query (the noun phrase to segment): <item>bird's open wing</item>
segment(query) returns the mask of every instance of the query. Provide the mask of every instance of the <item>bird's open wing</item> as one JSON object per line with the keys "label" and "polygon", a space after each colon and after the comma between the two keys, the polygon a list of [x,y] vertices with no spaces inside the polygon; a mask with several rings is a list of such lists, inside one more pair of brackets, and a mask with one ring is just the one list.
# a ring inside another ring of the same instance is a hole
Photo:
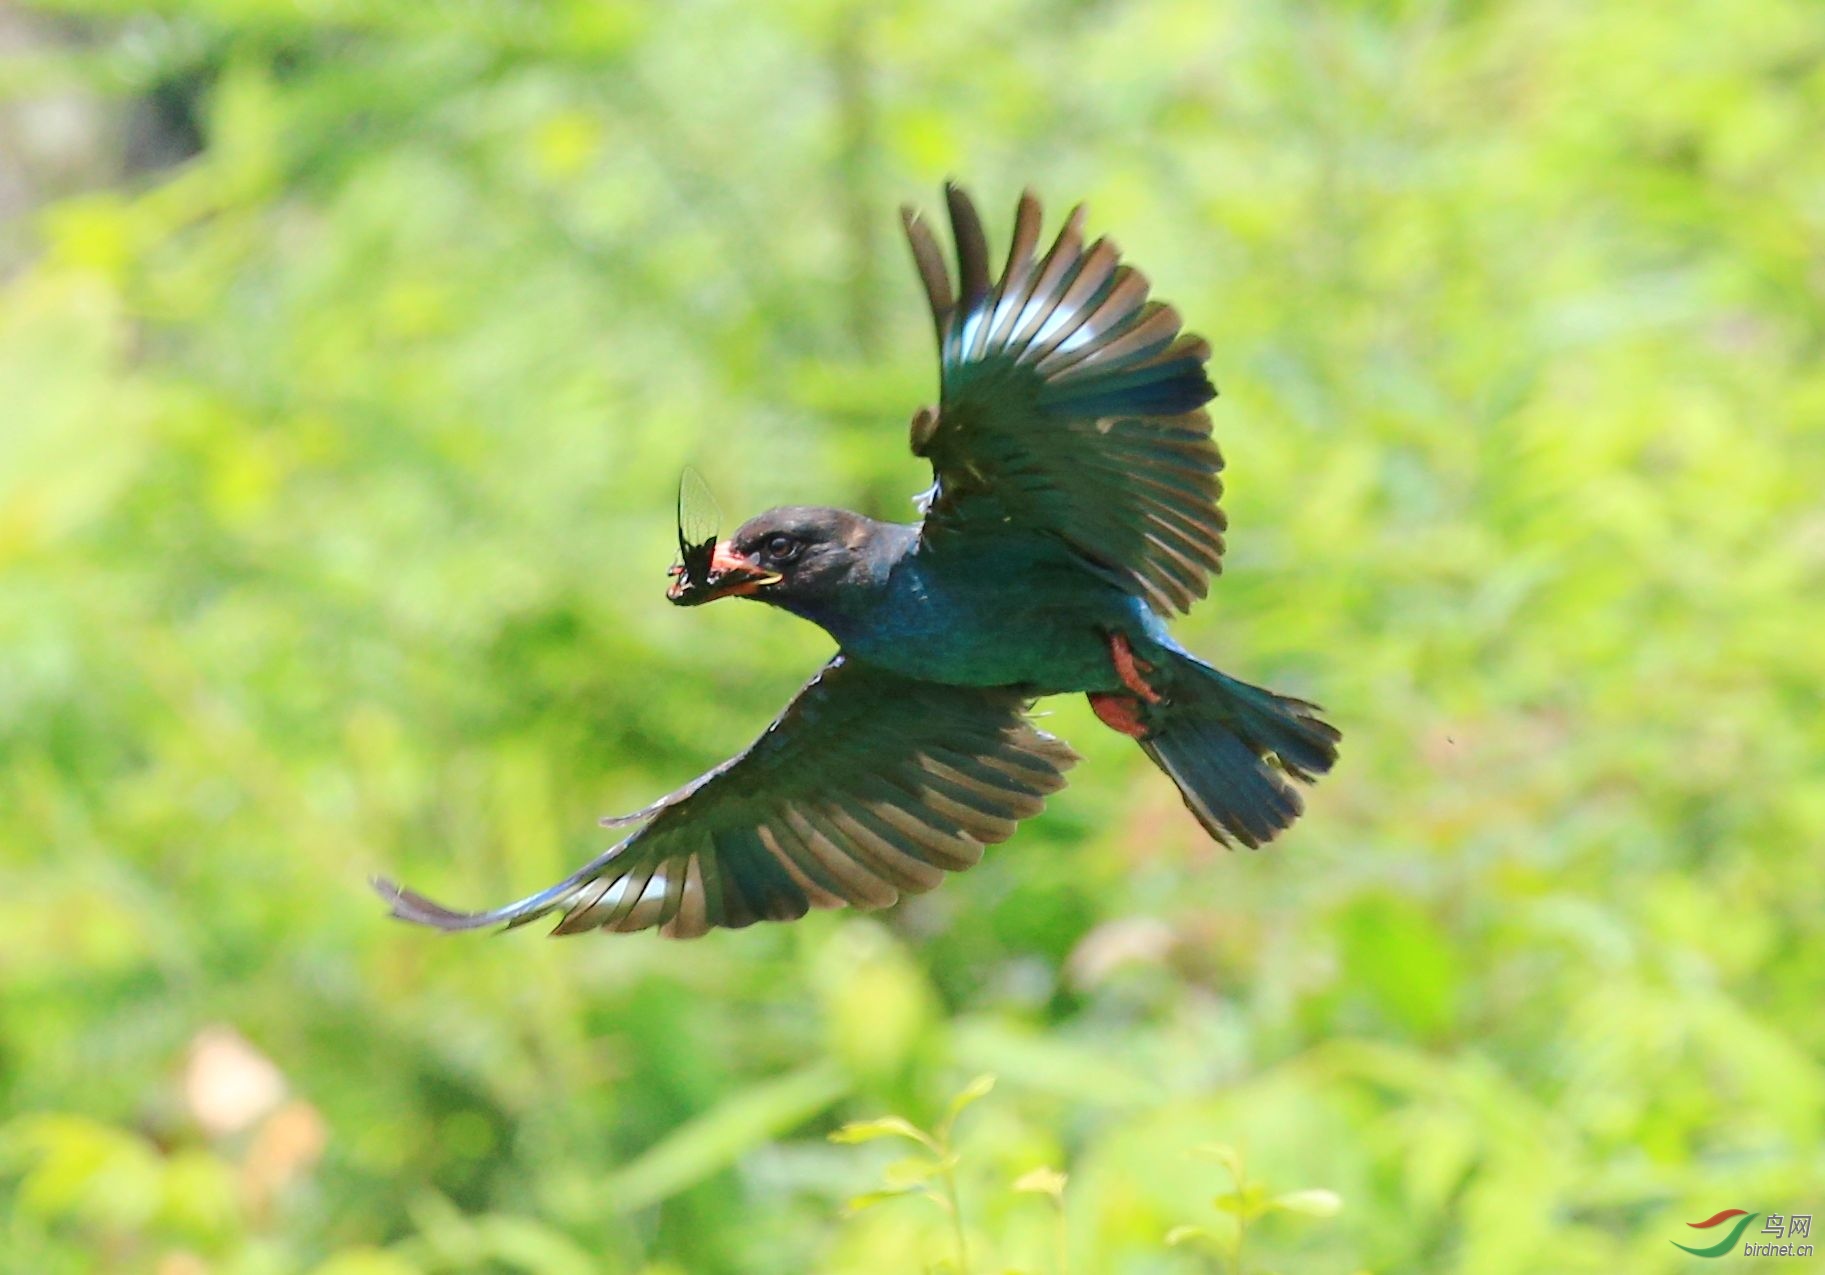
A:
{"label": "bird's open wing", "polygon": [[447,930],[522,924],[556,911],[564,914],[555,932],[658,929],[670,937],[694,937],[713,927],[739,928],[760,920],[795,920],[812,907],[887,906],[902,892],[922,892],[981,859],[983,845],[1003,841],[1065,783],[1063,772],[1078,759],[1068,745],[1036,729],[1025,717],[1026,702],[1017,691],[946,686],[906,679],[838,657],[809,682],[760,738],[740,755],[634,815],[604,822],[642,825],[617,845],[558,884],[508,906],[477,913],[454,912],[387,881],[375,882],[397,917]]}
{"label": "bird's open wing", "polygon": [[929,227],[910,208],[903,211],[906,232],[929,299],[941,351],[941,401],[936,415],[926,408],[912,422],[912,450],[932,463],[935,480],[922,533],[936,550],[959,537],[1034,530],[1054,537],[1162,613],[1186,609],[1207,593],[1209,577],[1220,570],[1225,520],[1218,506],[1222,462],[1202,406],[1216,393],[1203,370],[1210,348],[1198,337],[1180,334],[1180,317],[1171,307],[1147,299],[1148,283],[1105,238],[1084,246],[1082,206],[1073,211],[1051,249],[1036,258],[1042,211],[1030,191],[1020,199],[1008,263],[999,281],[990,282],[985,232],[967,194],[946,186],[960,274],[955,293],[941,250]]}

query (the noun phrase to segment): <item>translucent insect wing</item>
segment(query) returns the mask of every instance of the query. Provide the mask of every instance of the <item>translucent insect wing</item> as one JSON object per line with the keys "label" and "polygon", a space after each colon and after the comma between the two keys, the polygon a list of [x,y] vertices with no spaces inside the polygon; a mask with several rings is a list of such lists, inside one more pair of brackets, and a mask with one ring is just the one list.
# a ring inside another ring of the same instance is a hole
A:
{"label": "translucent insect wing", "polygon": [[679,547],[685,582],[692,585],[703,585],[709,580],[712,557],[721,522],[720,511],[704,477],[688,465],[682,472],[678,491],[677,522]]}

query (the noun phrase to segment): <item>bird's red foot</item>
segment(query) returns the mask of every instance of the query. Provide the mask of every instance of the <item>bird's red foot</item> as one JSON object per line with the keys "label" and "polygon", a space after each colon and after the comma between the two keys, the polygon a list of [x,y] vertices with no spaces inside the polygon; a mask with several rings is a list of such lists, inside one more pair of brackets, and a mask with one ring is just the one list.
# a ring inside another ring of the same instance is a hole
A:
{"label": "bird's red foot", "polygon": [[1150,732],[1143,718],[1143,707],[1140,701],[1131,696],[1121,693],[1102,693],[1092,692],[1086,695],[1096,716],[1106,725],[1115,730],[1138,740],[1146,738]]}
{"label": "bird's red foot", "polygon": [[1153,665],[1136,657],[1126,636],[1118,632],[1111,632],[1107,637],[1112,662],[1115,670],[1123,685],[1147,704],[1158,704],[1165,698],[1152,688],[1142,675],[1153,671]]}

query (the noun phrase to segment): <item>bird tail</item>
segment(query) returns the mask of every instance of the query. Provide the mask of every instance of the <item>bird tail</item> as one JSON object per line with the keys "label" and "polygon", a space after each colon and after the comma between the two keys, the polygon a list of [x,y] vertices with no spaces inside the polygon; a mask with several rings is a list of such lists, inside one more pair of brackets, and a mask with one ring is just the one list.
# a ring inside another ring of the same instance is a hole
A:
{"label": "bird tail", "polygon": [[1303,813],[1303,799],[1289,779],[1309,783],[1334,765],[1340,733],[1319,717],[1317,705],[1236,680],[1188,654],[1174,652],[1160,682],[1171,690],[1166,701],[1146,709],[1147,731],[1138,740],[1153,762],[1174,781],[1188,809],[1219,842],[1237,841],[1252,848],[1271,840]]}

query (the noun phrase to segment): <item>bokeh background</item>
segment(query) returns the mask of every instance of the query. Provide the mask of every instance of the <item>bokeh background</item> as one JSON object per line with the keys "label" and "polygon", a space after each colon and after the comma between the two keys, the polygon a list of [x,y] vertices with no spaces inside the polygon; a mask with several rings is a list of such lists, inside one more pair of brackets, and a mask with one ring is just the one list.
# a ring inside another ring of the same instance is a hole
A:
{"label": "bokeh background", "polygon": [[[1811,0],[1363,0],[929,0],[903,5],[575,0],[174,0],[0,8],[0,1270],[250,1275],[882,1273],[956,1269],[950,1221],[927,1199],[843,1202],[914,1174],[887,1143],[831,1144],[840,1123],[894,1113],[928,1126],[972,1076],[999,1080],[957,1123],[957,1179],[972,1271],[1091,1272],[1660,1272],[1698,1265],[1668,1243],[1720,1209],[1825,1215],[1825,11]],[[903,200],[935,210],[945,175],[968,181],[1000,237],[1027,183],[1057,219],[1078,198],[1212,342],[1233,532],[1227,575],[1181,636],[1235,673],[1322,701],[1345,733],[1342,763],[1278,847],[1231,854],[1209,844],[1136,749],[1063,700],[1049,722],[1088,755],[1071,788],[976,870],[884,915],[832,914],[700,940],[439,936],[389,923],[364,882],[382,870],[457,903],[493,903],[541,886],[606,844],[595,817],[644,803],[747,742],[828,652],[820,632],[756,606],[677,611],[662,600],[678,469],[703,469],[732,520],[777,501],[828,501],[900,518],[926,477],[904,448],[907,416],[935,392],[930,332],[894,218]],[[1067,1173],[1061,1237],[1049,1198],[1012,1185],[1041,1166]]]}

